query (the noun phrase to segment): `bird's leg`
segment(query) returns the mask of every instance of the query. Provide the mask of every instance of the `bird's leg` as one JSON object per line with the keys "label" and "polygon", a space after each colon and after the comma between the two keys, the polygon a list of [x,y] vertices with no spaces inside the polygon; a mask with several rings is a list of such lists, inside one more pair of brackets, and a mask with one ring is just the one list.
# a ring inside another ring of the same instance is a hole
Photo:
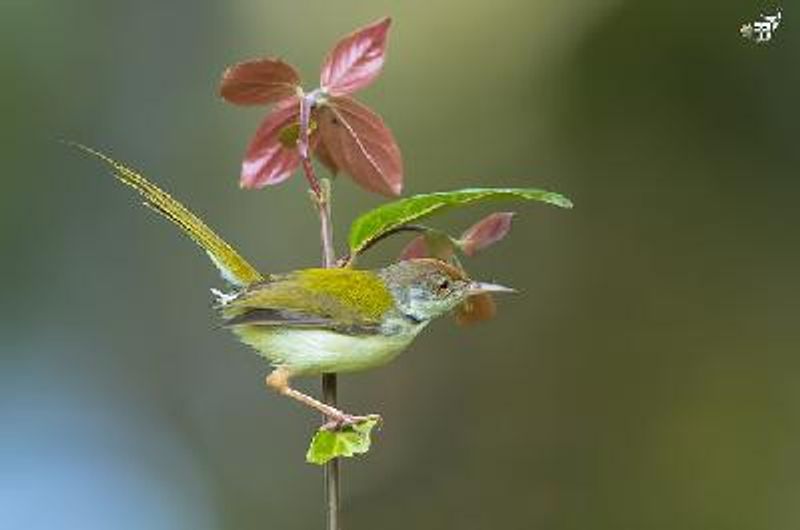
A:
{"label": "bird's leg", "polygon": [[348,415],[334,407],[326,404],[290,387],[289,380],[292,376],[291,372],[283,368],[277,368],[266,377],[265,381],[267,386],[275,390],[280,394],[291,398],[319,411],[326,416],[334,420],[343,420]]}
{"label": "bird's leg", "polygon": [[284,368],[277,368],[266,377],[265,381],[267,386],[275,390],[282,395],[289,397],[298,401],[307,406],[317,410],[331,420],[322,427],[329,430],[335,430],[358,423],[369,420],[380,420],[380,416],[376,415],[362,416],[357,416],[346,413],[330,405],[324,403],[316,399],[290,387],[289,383],[292,373],[288,370]]}

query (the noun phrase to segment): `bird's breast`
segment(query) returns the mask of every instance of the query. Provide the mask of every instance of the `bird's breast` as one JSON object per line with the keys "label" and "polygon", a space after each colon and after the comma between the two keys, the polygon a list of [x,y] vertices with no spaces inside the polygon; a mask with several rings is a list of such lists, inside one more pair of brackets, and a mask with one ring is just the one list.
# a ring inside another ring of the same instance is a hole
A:
{"label": "bird's breast", "polygon": [[322,329],[278,329],[254,326],[245,326],[235,330],[243,342],[250,345],[275,365],[288,368],[298,375],[312,375],[330,372],[353,372],[380,366],[390,361],[406,348],[425,325],[421,324],[406,329],[398,333],[388,334],[350,335]]}

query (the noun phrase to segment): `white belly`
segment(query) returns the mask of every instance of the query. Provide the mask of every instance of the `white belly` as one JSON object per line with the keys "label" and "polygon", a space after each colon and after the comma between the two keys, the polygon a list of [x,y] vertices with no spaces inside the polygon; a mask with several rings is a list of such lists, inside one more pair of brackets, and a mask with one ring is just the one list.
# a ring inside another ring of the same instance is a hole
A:
{"label": "white belly", "polygon": [[329,372],[349,372],[362,370],[378,366],[389,362],[407,347],[424,325],[419,325],[404,333],[386,337],[366,335],[344,335],[325,330],[311,329],[297,329],[274,331],[263,333],[240,333],[242,340],[252,346],[276,365],[287,367],[295,373],[308,375]]}

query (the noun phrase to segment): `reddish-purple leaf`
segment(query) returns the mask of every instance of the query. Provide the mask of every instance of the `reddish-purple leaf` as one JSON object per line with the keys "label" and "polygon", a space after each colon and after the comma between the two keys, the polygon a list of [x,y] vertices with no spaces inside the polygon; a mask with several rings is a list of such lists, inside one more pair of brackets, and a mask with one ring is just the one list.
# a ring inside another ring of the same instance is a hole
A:
{"label": "reddish-purple leaf", "polygon": [[292,66],[278,59],[267,58],[239,63],[230,67],[224,72],[219,89],[220,96],[230,103],[241,105],[258,105],[277,102],[281,100],[295,96],[300,80],[299,76]]}
{"label": "reddish-purple leaf", "polygon": [[320,80],[321,86],[334,96],[350,94],[370,84],[379,74],[384,63],[386,50],[388,30],[392,20],[386,17],[370,25],[357,30],[339,41],[327,56],[322,68]]}
{"label": "reddish-purple leaf", "polygon": [[478,222],[466,230],[459,241],[459,246],[466,255],[471,256],[491,245],[501,240],[507,235],[511,228],[514,212],[501,212],[491,214]]}
{"label": "reddish-purple leaf", "polygon": [[437,231],[427,231],[425,235],[428,251],[428,256],[444,261],[450,261],[453,257],[455,253],[454,244],[450,237],[445,233]]}
{"label": "reddish-purple leaf", "polygon": [[[312,147],[313,153],[322,164],[330,171],[332,175],[337,175],[339,171],[338,167],[331,156],[324,142],[318,140]],[[319,137],[321,135],[315,135],[315,139]]]}
{"label": "reddish-purple leaf", "polygon": [[425,234],[419,235],[413,238],[402,250],[398,260],[401,261],[428,257],[428,249]]}
{"label": "reddish-purple leaf", "polygon": [[457,323],[461,325],[472,325],[493,318],[496,313],[496,305],[492,296],[487,292],[482,294],[474,295],[467,298],[463,303],[456,307],[454,312]]}
{"label": "reddish-purple leaf", "polygon": [[411,240],[401,253],[400,260],[412,259],[429,257],[438,259],[442,261],[449,262],[453,257],[455,253],[454,243],[448,235],[442,232],[433,230],[429,230]]}
{"label": "reddish-purple leaf", "polygon": [[364,106],[349,98],[341,97],[330,99],[317,113],[321,141],[336,167],[352,176],[355,181],[366,190],[389,196],[395,196],[401,194],[403,182],[403,167],[401,153],[391,132],[384,124],[382,119]]}
{"label": "reddish-purple leaf", "polygon": [[280,183],[287,179],[292,174],[299,164],[299,157],[296,147],[285,145],[281,138],[281,133],[285,128],[293,126],[299,118],[299,103],[294,101],[285,104],[279,105],[264,119],[248,147],[242,166],[240,185],[244,188],[259,188]]}

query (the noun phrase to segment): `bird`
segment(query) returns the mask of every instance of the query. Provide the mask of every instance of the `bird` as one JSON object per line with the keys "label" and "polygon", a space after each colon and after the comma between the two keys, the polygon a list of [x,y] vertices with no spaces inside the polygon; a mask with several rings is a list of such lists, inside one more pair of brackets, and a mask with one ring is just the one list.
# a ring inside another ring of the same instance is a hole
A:
{"label": "bird", "polygon": [[352,415],[301,392],[290,386],[294,377],[367,370],[386,364],[407,348],[422,330],[438,317],[446,314],[471,296],[491,292],[515,292],[510,288],[497,284],[474,281],[458,266],[433,258],[420,258],[400,261],[376,270],[348,268],[306,268],[283,274],[262,274],[190,210],[139,173],[102,153],[80,144],[74,144],[78,148],[106,162],[112,167],[116,178],[139,193],[145,205],[169,220],[204,250],[233,290],[227,291],[211,289],[214,300],[212,306],[218,313],[223,326],[271,363],[273,369],[265,378],[266,386],[321,413],[328,419],[325,428],[338,429],[369,420],[381,420],[379,415]]}

